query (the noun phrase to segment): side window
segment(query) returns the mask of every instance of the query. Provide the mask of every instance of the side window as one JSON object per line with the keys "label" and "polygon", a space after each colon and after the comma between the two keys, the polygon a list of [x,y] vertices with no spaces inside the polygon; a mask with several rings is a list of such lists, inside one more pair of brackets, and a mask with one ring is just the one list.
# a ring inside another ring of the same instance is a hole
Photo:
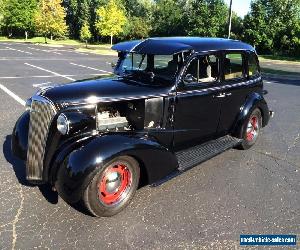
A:
{"label": "side window", "polygon": [[[169,63],[174,61],[175,63],[175,61],[172,55],[155,55],[154,58],[154,68],[157,69],[161,69],[166,68],[168,67]],[[176,62],[177,64],[177,59]]]}
{"label": "side window", "polygon": [[226,55],[224,63],[224,68],[225,80],[230,80],[244,77],[243,66],[243,55],[240,53],[229,53],[231,54],[226,54]]}
{"label": "side window", "polygon": [[121,66],[122,67],[122,71],[129,70],[145,70],[147,66],[147,55],[143,55],[139,54],[130,53],[126,55],[126,57]]}
{"label": "side window", "polygon": [[155,55],[154,58],[154,68],[153,72],[167,77],[174,76],[177,71],[179,67],[178,56],[178,54],[174,55]]}
{"label": "side window", "polygon": [[249,54],[248,61],[249,74],[250,78],[251,76],[255,76],[259,74],[260,73],[259,70],[258,62],[256,54],[252,52],[252,53]]}
{"label": "side window", "polygon": [[193,83],[197,83],[202,84],[200,83],[209,84],[214,82],[218,79],[219,73],[218,58],[214,55],[203,55],[205,56],[200,56],[192,60],[188,66],[186,72],[185,71],[184,81],[186,84]]}

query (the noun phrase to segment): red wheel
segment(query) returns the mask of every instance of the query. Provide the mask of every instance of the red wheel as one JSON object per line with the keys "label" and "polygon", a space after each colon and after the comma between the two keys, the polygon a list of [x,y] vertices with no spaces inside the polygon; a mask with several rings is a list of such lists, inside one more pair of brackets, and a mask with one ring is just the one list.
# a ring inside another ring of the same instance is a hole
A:
{"label": "red wheel", "polygon": [[254,140],[255,140],[258,135],[259,130],[258,117],[254,115],[255,116],[252,116],[248,123],[247,127],[246,138],[249,142],[250,142]]}
{"label": "red wheel", "polygon": [[98,217],[103,216],[111,216],[116,214],[127,206],[134,195],[139,183],[140,171],[137,161],[131,157],[125,156],[121,156],[104,165],[94,176],[84,193],[83,202],[87,209],[94,215]]}
{"label": "red wheel", "polygon": [[245,123],[243,127],[243,132],[244,130],[243,136],[243,140],[240,146],[240,148],[244,149],[248,149],[254,145],[258,138],[260,130],[262,126],[262,118],[261,113],[259,109],[254,109],[249,118]]}
{"label": "red wheel", "polygon": [[106,169],[98,185],[98,195],[100,202],[108,206],[113,205],[117,203],[122,200],[122,198],[126,197],[130,189],[132,182],[132,174],[130,170],[126,165],[122,164],[117,164],[119,165],[112,166]]}

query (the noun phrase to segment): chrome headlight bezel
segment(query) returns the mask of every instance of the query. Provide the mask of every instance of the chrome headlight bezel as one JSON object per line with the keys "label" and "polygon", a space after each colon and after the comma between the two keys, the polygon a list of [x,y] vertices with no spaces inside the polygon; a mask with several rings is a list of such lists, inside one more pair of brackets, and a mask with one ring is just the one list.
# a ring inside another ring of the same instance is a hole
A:
{"label": "chrome headlight bezel", "polygon": [[29,111],[31,110],[32,98],[30,98],[26,100],[25,107],[26,110]]}
{"label": "chrome headlight bezel", "polygon": [[63,113],[61,113],[57,118],[57,130],[63,135],[65,135],[69,133],[70,127],[70,123],[65,114]]}

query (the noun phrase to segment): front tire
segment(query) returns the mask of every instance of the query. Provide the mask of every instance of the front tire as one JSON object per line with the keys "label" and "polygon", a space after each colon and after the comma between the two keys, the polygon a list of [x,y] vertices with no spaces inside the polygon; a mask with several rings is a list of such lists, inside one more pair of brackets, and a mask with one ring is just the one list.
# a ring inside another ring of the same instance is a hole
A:
{"label": "front tire", "polygon": [[126,207],[130,202],[134,195],[139,183],[140,173],[140,169],[138,163],[134,158],[127,156],[120,156],[105,164],[94,176],[92,180],[84,192],[83,203],[90,213],[97,217],[105,216],[106,217],[112,216],[118,213]]}
{"label": "front tire", "polygon": [[243,133],[242,138],[243,140],[241,144],[240,143],[240,148],[245,150],[251,148],[256,142],[258,138],[262,125],[262,118],[261,111],[257,108],[253,110],[253,111],[249,117],[245,122],[243,126]]}

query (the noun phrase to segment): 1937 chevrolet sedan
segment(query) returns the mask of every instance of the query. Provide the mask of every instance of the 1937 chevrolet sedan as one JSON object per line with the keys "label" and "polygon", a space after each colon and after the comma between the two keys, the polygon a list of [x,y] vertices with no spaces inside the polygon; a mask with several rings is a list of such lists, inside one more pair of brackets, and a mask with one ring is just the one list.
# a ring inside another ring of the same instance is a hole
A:
{"label": "1937 chevrolet sedan", "polygon": [[157,185],[218,154],[232,147],[249,148],[256,142],[261,128],[267,125],[271,114],[264,98],[263,83],[257,56],[253,47],[239,41],[222,39],[177,37],[175,38],[152,38],[140,41],[123,42],[112,47],[118,52],[119,59],[114,69],[115,76],[71,83],[41,90],[27,101],[27,110],[18,120],[13,131],[12,148],[15,155],[26,161],[26,177],[29,182],[37,184],[50,183],[67,202],[72,203],[82,202],[94,216],[111,216],[121,211],[131,200],[140,183]]}

